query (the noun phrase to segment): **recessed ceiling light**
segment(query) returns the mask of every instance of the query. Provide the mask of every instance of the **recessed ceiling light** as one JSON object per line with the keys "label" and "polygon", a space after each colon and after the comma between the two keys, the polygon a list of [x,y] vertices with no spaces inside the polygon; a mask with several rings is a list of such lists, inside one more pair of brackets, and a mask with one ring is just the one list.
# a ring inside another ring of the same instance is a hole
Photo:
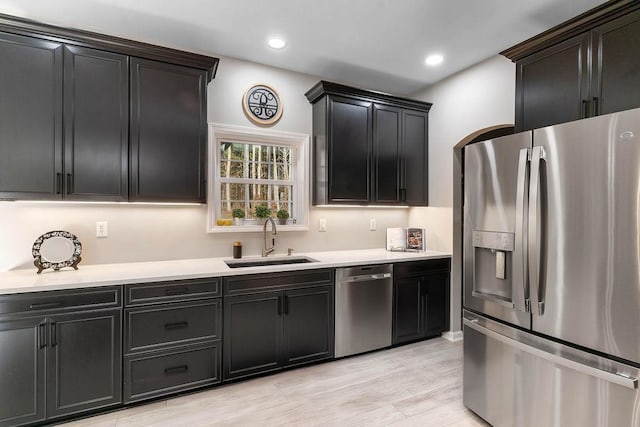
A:
{"label": "recessed ceiling light", "polygon": [[426,65],[432,66],[436,66],[441,64],[442,63],[444,59],[442,55],[440,54],[432,54],[428,56],[427,57],[425,61]]}
{"label": "recessed ceiling light", "polygon": [[270,38],[268,41],[268,45],[272,48],[277,49],[281,49],[285,47],[286,43],[283,39],[279,38]]}

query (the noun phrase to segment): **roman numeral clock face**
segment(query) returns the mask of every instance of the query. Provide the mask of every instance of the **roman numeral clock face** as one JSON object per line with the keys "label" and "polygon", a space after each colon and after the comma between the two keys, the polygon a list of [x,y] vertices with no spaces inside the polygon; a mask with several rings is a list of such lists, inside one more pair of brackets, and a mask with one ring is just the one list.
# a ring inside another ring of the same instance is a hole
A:
{"label": "roman numeral clock face", "polygon": [[243,97],[243,104],[244,112],[251,121],[257,124],[263,125],[267,125],[275,123],[282,117],[282,106],[279,95],[275,89],[265,84],[256,84],[249,88],[245,93]]}

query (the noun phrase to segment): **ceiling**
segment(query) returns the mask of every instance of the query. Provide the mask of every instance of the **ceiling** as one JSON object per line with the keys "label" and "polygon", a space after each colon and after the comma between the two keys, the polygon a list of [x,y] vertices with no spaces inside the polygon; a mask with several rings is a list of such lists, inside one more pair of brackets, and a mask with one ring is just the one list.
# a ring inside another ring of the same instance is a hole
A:
{"label": "ceiling", "polygon": [[[83,29],[214,56],[229,56],[319,76],[324,79],[399,95],[409,95],[604,2],[597,0],[268,0],[0,0],[0,12],[61,26]],[[287,40],[287,46],[279,51],[269,48],[265,41],[275,34]],[[427,67],[424,62],[427,55],[435,52],[441,53],[446,59],[439,67]]]}

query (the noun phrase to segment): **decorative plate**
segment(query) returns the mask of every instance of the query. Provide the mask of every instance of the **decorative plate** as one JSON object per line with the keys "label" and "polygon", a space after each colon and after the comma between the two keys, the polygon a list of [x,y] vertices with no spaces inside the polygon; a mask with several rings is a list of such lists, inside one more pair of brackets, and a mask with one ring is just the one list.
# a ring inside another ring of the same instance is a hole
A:
{"label": "decorative plate", "polygon": [[39,275],[44,269],[51,268],[56,271],[66,267],[72,267],[77,270],[77,266],[81,260],[82,245],[76,236],[66,231],[57,230],[48,232],[40,236],[34,243],[32,249],[32,254],[34,258],[34,265],[37,267]]}
{"label": "decorative plate", "polygon": [[283,109],[279,95],[275,89],[265,84],[256,84],[249,88],[245,93],[243,97],[243,106],[245,113],[249,119],[255,123],[263,125],[267,125],[275,123],[281,118]]}

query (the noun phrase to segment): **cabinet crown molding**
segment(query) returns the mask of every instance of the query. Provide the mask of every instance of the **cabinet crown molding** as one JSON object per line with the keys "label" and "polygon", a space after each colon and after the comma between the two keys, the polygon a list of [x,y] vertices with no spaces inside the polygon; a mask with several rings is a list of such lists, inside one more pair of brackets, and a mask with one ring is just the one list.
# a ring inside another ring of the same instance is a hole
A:
{"label": "cabinet crown molding", "polygon": [[552,28],[500,52],[500,55],[504,56],[514,62],[553,45],[590,30],[600,25],[636,10],[640,8],[640,3],[636,0],[610,0],[573,18],[566,21]]}
{"label": "cabinet crown molding", "polygon": [[211,57],[203,55],[131,40],[77,29],[70,29],[51,25],[0,13],[0,31],[24,36],[28,36],[83,47],[99,49],[131,56],[175,64],[205,70],[207,74],[207,81],[210,82],[215,76],[220,58]]}
{"label": "cabinet crown molding", "polygon": [[375,102],[385,104],[427,112],[431,109],[432,103],[415,100],[391,95],[380,92],[366,90],[327,81],[321,80],[304,94],[310,103],[315,103],[325,95],[354,96]]}

